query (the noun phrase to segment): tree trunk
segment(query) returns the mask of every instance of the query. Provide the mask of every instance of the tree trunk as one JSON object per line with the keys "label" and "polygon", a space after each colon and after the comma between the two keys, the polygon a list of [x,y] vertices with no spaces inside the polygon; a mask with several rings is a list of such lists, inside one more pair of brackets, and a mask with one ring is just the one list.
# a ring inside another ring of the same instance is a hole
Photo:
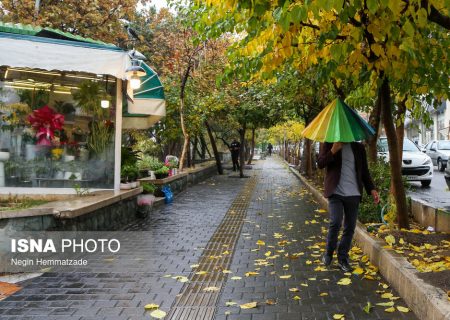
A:
{"label": "tree trunk", "polygon": [[383,81],[379,92],[383,115],[383,122],[385,129],[388,142],[389,156],[389,161],[390,163],[392,192],[396,206],[398,224],[399,228],[409,228],[408,214],[405,191],[402,179],[401,166],[398,143],[395,128],[393,121],[391,102],[391,97],[389,81],[387,78],[383,77]]}
{"label": "tree trunk", "polygon": [[396,118],[396,134],[398,143],[399,153],[399,159],[402,164],[403,147],[404,131],[404,130],[406,107],[407,96],[403,100],[399,101],[398,106],[398,108]]}
{"label": "tree trunk", "polygon": [[369,120],[370,125],[374,128],[375,132],[375,136],[374,136],[368,141],[369,149],[369,155],[368,153],[369,162],[374,163],[377,161],[377,143],[379,134],[381,119],[382,112],[380,95],[378,95],[375,105],[375,107],[370,115]]}
{"label": "tree trunk", "polygon": [[222,175],[223,173],[223,169],[219,154],[215,140],[208,122],[205,119],[204,123],[207,130],[208,135],[210,140],[216,162],[217,169],[219,174]]}
{"label": "tree trunk", "polygon": [[197,134],[194,138],[192,149],[192,158],[191,156],[192,162],[192,167],[195,167],[196,153],[198,141],[198,137]]}
{"label": "tree trunk", "polygon": [[190,64],[189,64],[183,75],[181,82],[180,89],[180,120],[182,132],[184,137],[184,141],[182,150],[179,162],[179,170],[182,171],[184,166],[184,162],[186,157],[187,151],[188,146],[189,148],[189,135],[186,129],[184,121],[185,94],[185,90],[187,81],[189,76],[192,65]]}
{"label": "tree trunk", "polygon": [[251,147],[249,159],[247,163],[249,165],[251,164],[254,156],[255,140],[255,128],[252,128],[252,134]]}
{"label": "tree trunk", "polygon": [[313,172],[312,163],[312,156],[311,149],[312,145],[311,140],[307,139],[305,139],[304,154],[305,152],[305,165],[304,169],[306,174],[308,178],[312,177],[312,170]]}
{"label": "tree trunk", "polygon": [[181,126],[184,138],[184,141],[182,150],[181,155],[179,161],[179,170],[182,171],[184,167],[184,162],[186,157],[187,149],[189,145],[189,135],[185,127],[184,118],[184,98],[183,96],[180,100],[180,118]]}
{"label": "tree trunk", "polygon": [[248,140],[246,138],[245,143],[245,147],[244,152],[245,158],[244,156],[244,161],[247,161],[249,159],[250,153],[250,149],[248,144]]}
{"label": "tree trunk", "polygon": [[244,154],[245,135],[246,129],[246,123],[243,123],[242,127],[243,128],[239,129],[240,139],[240,147],[239,156],[240,174],[240,178],[243,178],[244,176],[245,155]]}
{"label": "tree trunk", "polygon": [[206,147],[206,142],[203,136],[200,136],[201,150],[201,159],[204,160],[205,160],[206,156],[206,151],[207,145]]}
{"label": "tree trunk", "polygon": [[188,142],[187,153],[186,157],[187,161],[187,166],[189,169],[192,165],[191,158],[191,140],[189,136]]}

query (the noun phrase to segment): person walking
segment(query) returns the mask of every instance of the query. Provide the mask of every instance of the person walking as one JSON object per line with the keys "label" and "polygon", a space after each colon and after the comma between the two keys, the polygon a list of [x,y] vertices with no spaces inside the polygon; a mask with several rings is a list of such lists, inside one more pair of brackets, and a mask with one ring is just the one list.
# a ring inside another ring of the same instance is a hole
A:
{"label": "person walking", "polygon": [[[321,169],[326,168],[325,185],[324,195],[328,200],[330,220],[327,238],[326,251],[322,259],[323,264],[328,267],[331,264],[335,250],[337,249],[338,264],[341,269],[346,272],[350,272],[352,269],[349,263],[349,252],[356,225],[359,206],[362,196],[363,186],[367,193],[372,196],[375,203],[379,204],[379,196],[373,183],[368,168],[367,158],[365,149],[362,144],[357,142],[345,143],[340,142],[330,143],[325,142],[320,150],[318,160],[318,167]],[[338,236],[341,226],[344,217],[344,227],[342,236],[338,246]]]}
{"label": "person walking", "polygon": [[270,155],[271,157],[272,153],[273,147],[271,143],[269,143],[267,147],[269,157]]}
{"label": "person walking", "polygon": [[234,139],[231,144],[230,147],[231,154],[233,166],[233,171],[240,170],[239,159],[240,147],[240,143],[235,139]]}

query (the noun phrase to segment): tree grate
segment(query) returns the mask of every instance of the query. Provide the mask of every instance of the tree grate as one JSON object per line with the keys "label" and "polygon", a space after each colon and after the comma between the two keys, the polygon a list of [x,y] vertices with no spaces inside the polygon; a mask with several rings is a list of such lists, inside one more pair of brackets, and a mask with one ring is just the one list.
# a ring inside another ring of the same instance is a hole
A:
{"label": "tree grate", "polygon": [[[189,275],[189,282],[186,283],[177,297],[168,314],[167,319],[176,320],[208,320],[214,318],[215,310],[222,287],[226,281],[228,274],[223,273],[223,270],[227,270],[230,266],[237,241],[239,237],[254,190],[257,184],[257,177],[253,176],[246,183],[239,194],[234,200],[218,227],[210,239],[197,263],[199,266]],[[212,292],[206,292],[204,289],[209,287],[216,287],[220,290]],[[196,275],[197,271],[206,271],[206,274]]]}

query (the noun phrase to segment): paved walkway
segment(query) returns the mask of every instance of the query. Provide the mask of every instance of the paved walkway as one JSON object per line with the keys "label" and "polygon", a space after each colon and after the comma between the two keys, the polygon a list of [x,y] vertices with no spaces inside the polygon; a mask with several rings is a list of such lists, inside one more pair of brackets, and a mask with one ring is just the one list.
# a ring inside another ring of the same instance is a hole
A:
{"label": "paved walkway", "polygon": [[[109,319],[150,319],[149,312],[144,310],[144,304],[155,303],[168,314],[165,319],[219,320],[300,319],[332,319],[334,314],[344,314],[346,319],[416,319],[412,313],[384,312],[387,307],[375,306],[376,303],[391,301],[380,297],[382,292],[396,292],[382,288],[383,280],[376,274],[367,274],[375,280],[363,279],[363,275],[345,275],[339,270],[321,271],[319,260],[323,249],[326,213],[316,212],[317,206],[298,181],[282,163],[273,158],[258,162],[253,169],[246,172],[252,177],[246,179],[231,178],[226,175],[213,178],[193,187],[176,198],[174,204],[160,208],[147,219],[127,227],[128,231],[139,233],[140,240],[128,249],[129,253],[116,259],[125,266],[121,272],[108,272],[107,262],[102,272],[47,273],[42,276],[22,283],[23,289],[0,302],[0,319]],[[356,264],[364,259],[355,247],[353,254]],[[238,305],[256,302],[256,308],[242,309]],[[363,310],[368,301],[374,306],[367,315]],[[351,285],[336,284],[343,278],[351,279]],[[406,306],[402,300],[397,299],[395,306]]]}

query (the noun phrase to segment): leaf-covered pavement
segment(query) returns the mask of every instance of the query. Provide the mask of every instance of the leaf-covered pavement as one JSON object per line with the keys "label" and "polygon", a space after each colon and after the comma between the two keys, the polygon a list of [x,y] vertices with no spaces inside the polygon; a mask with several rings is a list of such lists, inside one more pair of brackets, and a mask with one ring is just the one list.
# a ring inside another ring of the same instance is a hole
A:
{"label": "leaf-covered pavement", "polygon": [[311,196],[281,162],[273,158],[263,161],[259,161],[256,167],[262,169],[258,185],[248,211],[246,220],[233,259],[230,269],[234,276],[243,277],[237,281],[228,281],[224,287],[216,314],[216,319],[284,319],[417,319],[398,295],[385,281],[358,247],[354,246],[350,255],[354,269],[352,273],[344,273],[335,267],[328,270],[320,261],[325,247],[328,217],[327,211],[319,208]]}

